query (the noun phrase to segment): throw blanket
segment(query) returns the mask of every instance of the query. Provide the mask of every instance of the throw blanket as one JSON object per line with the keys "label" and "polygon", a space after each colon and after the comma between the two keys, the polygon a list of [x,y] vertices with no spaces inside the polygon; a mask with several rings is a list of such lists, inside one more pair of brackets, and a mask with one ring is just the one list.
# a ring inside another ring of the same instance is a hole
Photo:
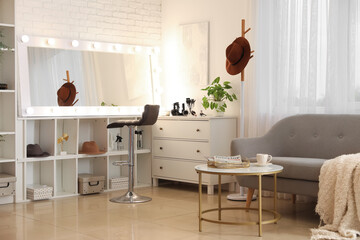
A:
{"label": "throw blanket", "polygon": [[329,160],[324,163],[320,171],[318,201],[315,211],[320,215],[321,220],[325,225],[320,227],[317,229],[312,229],[312,240],[345,239],[356,239],[360,234],[360,153],[358,154],[343,155],[333,159]]}

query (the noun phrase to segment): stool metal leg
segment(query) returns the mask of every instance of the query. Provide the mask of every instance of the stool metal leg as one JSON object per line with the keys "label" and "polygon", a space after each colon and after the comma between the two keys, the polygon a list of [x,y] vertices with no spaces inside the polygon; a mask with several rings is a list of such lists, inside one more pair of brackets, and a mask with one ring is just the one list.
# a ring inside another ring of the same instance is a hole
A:
{"label": "stool metal leg", "polygon": [[128,192],[125,194],[119,197],[113,198],[109,201],[119,203],[141,203],[150,201],[153,200],[149,197],[137,195],[133,190],[134,184],[134,161],[135,157],[134,150],[134,126],[129,126],[129,148],[128,146],[129,152],[129,171]]}

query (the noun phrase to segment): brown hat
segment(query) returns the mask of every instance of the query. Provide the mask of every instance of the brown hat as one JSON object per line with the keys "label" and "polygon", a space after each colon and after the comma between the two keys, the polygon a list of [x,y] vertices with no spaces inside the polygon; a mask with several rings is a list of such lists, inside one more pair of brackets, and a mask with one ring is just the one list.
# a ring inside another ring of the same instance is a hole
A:
{"label": "brown hat", "polygon": [[68,70],[66,71],[67,79],[63,79],[68,82],[64,83],[57,92],[58,98],[58,105],[61,106],[72,106],[79,100],[77,100],[74,102],[76,95],[77,94],[75,85],[71,82],[70,81],[69,71]]}
{"label": "brown hat", "polygon": [[27,147],[27,157],[48,157],[50,154],[47,152],[43,152],[40,146],[38,145],[40,144],[28,144]]}
{"label": "brown hat", "polygon": [[106,153],[106,151],[99,151],[99,148],[95,141],[86,141],[88,142],[84,142],[82,146],[82,150],[78,152],[81,154],[88,154],[93,155]]}
{"label": "brown hat", "polygon": [[251,48],[250,50],[250,45],[246,38],[242,37],[239,37],[234,40],[226,49],[226,69],[229,74],[234,75],[235,75],[241,72],[246,66],[250,58]]}
{"label": "brown hat", "polygon": [[59,90],[57,91],[58,99],[58,105],[61,106],[72,106],[76,96],[76,88],[74,84],[69,82],[63,84]]}

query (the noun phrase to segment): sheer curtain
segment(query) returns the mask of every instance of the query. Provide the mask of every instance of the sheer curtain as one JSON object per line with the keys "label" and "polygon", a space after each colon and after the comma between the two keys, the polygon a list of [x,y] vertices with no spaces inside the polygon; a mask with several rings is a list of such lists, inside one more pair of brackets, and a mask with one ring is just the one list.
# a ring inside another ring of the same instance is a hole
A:
{"label": "sheer curtain", "polygon": [[359,4],[357,0],[275,0],[271,1],[265,0],[257,0],[257,41],[255,50],[256,70],[256,78],[251,96],[248,99],[247,108],[251,110],[248,115],[248,136],[261,136],[275,123],[286,116],[303,113],[360,113],[360,78],[359,71],[360,35]]}

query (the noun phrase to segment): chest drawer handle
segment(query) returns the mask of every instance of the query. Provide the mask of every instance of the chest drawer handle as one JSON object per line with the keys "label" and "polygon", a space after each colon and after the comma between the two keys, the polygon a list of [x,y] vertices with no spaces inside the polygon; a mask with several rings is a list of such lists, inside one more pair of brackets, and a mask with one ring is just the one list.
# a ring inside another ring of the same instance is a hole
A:
{"label": "chest drawer handle", "polygon": [[160,167],[161,171],[163,168],[161,165]]}
{"label": "chest drawer handle", "polygon": [[163,147],[160,147],[160,150],[163,150]]}
{"label": "chest drawer handle", "polygon": [[195,151],[198,153],[200,153],[200,150]]}
{"label": "chest drawer handle", "polygon": [[163,128],[161,127],[158,129],[163,130]]}
{"label": "chest drawer handle", "polygon": [[196,132],[200,132],[200,129],[196,129]]}

